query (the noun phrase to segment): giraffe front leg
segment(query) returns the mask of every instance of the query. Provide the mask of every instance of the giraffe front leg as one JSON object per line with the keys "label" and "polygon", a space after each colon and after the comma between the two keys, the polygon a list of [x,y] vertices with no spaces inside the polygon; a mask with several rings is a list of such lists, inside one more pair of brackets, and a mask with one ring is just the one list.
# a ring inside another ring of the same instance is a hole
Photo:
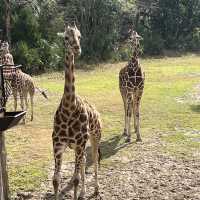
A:
{"label": "giraffe front leg", "polygon": [[74,200],[77,200],[78,198],[78,187],[80,180],[80,174],[81,166],[83,162],[84,153],[84,149],[83,149],[80,147],[79,146],[76,150],[75,155],[76,159],[75,157],[75,169],[73,177],[74,193]]}
{"label": "giraffe front leg", "polygon": [[79,196],[79,200],[83,200],[85,197],[86,192],[85,179],[85,171],[86,161],[85,152],[82,160],[81,169],[81,183],[82,181],[81,191]]}
{"label": "giraffe front leg", "polygon": [[127,119],[126,123],[127,135],[125,142],[130,142],[131,140],[131,120],[133,109],[133,99],[131,94],[128,94],[127,97],[126,105],[127,103],[126,109],[126,113]]}
{"label": "giraffe front leg", "polygon": [[136,136],[136,142],[142,142],[142,140],[140,134],[140,103],[138,102],[136,102],[134,106],[134,125]]}
{"label": "giraffe front leg", "polygon": [[124,124],[125,122],[124,130],[122,136],[125,136],[126,138],[127,134],[127,101],[124,96],[122,96],[124,105]]}
{"label": "giraffe front leg", "polygon": [[[59,198],[58,194],[60,181],[61,176],[60,172],[61,170],[62,160],[64,149],[64,147],[62,146],[57,146],[55,142],[53,142],[54,160],[55,158],[55,166],[53,178],[53,183],[55,198],[55,200],[58,200]],[[60,144],[59,142],[58,144]]]}

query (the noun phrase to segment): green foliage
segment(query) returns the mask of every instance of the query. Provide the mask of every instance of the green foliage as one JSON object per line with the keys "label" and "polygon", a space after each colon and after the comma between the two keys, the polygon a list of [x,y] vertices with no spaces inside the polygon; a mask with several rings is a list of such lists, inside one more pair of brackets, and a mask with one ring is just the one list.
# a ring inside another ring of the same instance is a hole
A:
{"label": "green foliage", "polygon": [[39,53],[36,48],[29,48],[26,42],[25,42],[22,41],[17,43],[14,49],[14,56],[17,61],[18,61],[17,64],[22,64],[23,68],[23,70],[31,72],[37,71],[41,68],[38,67],[40,66],[42,61],[41,61]]}
{"label": "green foliage", "polygon": [[[18,64],[23,64],[25,71],[34,72],[63,68],[63,55],[64,51],[62,39],[57,38],[57,32],[64,32],[64,22],[75,20],[81,31],[82,35],[81,46],[82,44],[82,51],[81,62],[89,63],[102,61],[110,59],[115,60],[128,60],[131,55],[131,51],[125,43],[130,28],[134,27],[143,38],[142,45],[143,52],[147,55],[157,55],[162,54],[164,50],[187,51],[200,51],[200,0],[173,0],[169,1],[163,0],[85,0],[80,1],[78,0],[34,0],[24,4],[19,4],[19,1],[12,0],[11,5],[12,12],[11,21],[12,51],[14,54],[14,61]],[[5,13],[4,4],[0,4],[0,28],[5,28]]]}
{"label": "green foliage", "polygon": [[99,1],[91,0],[81,0],[83,1],[75,0],[70,0],[65,4],[63,4],[65,11],[65,16],[66,20],[73,18],[76,18],[80,25],[81,32],[83,37],[82,43],[83,51],[83,56],[86,60],[91,59],[97,59],[101,60],[110,58],[111,53],[113,50],[118,37],[118,28],[120,11],[120,7],[117,1],[105,0],[97,0]]}
{"label": "green foliage", "polygon": [[[196,43],[189,41],[193,40],[193,35],[196,29],[200,27],[200,0],[189,0],[191,1],[183,0],[170,0],[172,1],[159,0],[158,3],[153,11],[151,9],[146,15],[148,16],[144,18],[145,23],[148,27],[152,34],[159,38],[157,41],[158,44],[162,39],[163,48],[167,49],[182,50],[192,49],[191,50],[199,49]],[[199,43],[199,38],[195,36],[195,42]]]}

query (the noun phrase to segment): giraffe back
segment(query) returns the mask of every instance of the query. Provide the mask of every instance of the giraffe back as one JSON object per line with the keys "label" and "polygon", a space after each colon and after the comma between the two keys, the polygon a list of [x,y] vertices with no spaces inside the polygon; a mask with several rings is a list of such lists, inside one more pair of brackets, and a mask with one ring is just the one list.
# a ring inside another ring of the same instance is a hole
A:
{"label": "giraffe back", "polygon": [[12,86],[17,88],[17,90],[22,92],[25,93],[23,92],[28,92],[32,95],[34,94],[35,90],[35,88],[33,80],[31,76],[23,72],[19,69],[18,69],[16,73],[15,79],[13,80],[12,81]]}

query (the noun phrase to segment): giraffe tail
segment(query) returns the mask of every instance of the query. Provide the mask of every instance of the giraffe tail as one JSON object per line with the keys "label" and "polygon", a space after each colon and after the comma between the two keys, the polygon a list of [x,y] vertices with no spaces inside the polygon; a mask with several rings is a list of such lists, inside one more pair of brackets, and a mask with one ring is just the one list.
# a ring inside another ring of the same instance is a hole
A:
{"label": "giraffe tail", "polygon": [[41,89],[37,87],[35,88],[42,94],[44,98],[48,99],[48,97],[44,90]]}

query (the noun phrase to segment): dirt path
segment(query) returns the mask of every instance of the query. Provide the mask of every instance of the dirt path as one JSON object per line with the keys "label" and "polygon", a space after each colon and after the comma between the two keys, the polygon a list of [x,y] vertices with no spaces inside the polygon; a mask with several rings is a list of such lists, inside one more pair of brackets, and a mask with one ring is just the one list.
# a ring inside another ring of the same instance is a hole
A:
{"label": "dirt path", "polygon": [[[92,167],[89,167],[89,173],[87,173],[87,199],[119,200],[200,200],[200,161],[199,157],[186,160],[183,158],[178,158],[172,157],[161,152],[160,150],[165,144],[161,141],[159,136],[154,137],[154,138],[146,140],[142,143],[138,144],[133,143],[127,146],[133,152],[133,156],[130,158],[124,157],[120,157],[117,153],[118,150],[124,147],[115,147],[116,153],[109,158],[112,162],[112,166],[108,166],[102,165],[99,173],[100,189],[100,197],[92,197],[93,191],[93,186]],[[46,183],[43,183],[41,187],[41,193],[21,194],[17,199],[26,199],[37,200],[41,199],[46,200],[53,200],[52,189],[52,185],[51,181],[53,170],[50,169],[49,177]],[[62,183],[64,187],[64,183],[68,182],[71,176],[70,173],[73,169],[73,163],[68,163],[63,166]],[[64,199],[72,199],[72,191]]]}

